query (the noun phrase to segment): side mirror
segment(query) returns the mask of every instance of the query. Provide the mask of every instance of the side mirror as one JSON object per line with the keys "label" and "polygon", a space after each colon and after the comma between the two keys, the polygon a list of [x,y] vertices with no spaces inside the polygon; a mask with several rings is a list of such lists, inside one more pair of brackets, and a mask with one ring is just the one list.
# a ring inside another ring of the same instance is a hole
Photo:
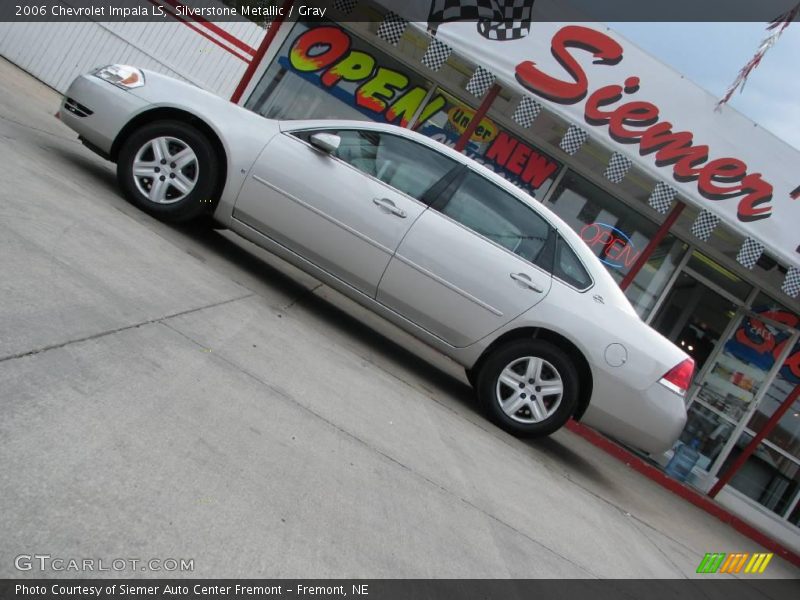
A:
{"label": "side mirror", "polygon": [[338,149],[342,139],[337,135],[329,133],[320,132],[313,134],[310,138],[310,143],[317,148],[327,153],[333,153]]}

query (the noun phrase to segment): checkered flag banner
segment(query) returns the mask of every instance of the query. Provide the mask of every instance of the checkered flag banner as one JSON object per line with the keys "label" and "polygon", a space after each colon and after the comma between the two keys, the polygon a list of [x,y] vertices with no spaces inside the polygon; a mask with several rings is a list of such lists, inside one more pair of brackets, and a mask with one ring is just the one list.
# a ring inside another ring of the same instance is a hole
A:
{"label": "checkered flag banner", "polygon": [[421,61],[425,66],[434,71],[438,71],[447,60],[451,53],[451,48],[447,45],[434,37],[432,37],[428,47]]}
{"label": "checkered flag banner", "polygon": [[666,214],[669,211],[673,201],[677,195],[677,191],[666,183],[662,181],[657,183],[649,198],[648,203],[653,209],[662,214]]}
{"label": "checkered flag banner", "polygon": [[429,14],[429,24],[435,24],[453,21],[464,21],[473,20],[477,21],[477,29],[480,34],[488,39],[499,41],[516,40],[527,36],[530,30],[532,10],[535,0],[433,0]]}
{"label": "checkered flag banner", "polygon": [[357,4],[359,0],[334,0],[334,9],[338,12],[344,15],[347,15],[351,13]]}
{"label": "checkered flag banner", "polygon": [[478,66],[476,70],[467,84],[466,89],[473,95],[477,97],[482,97],[494,83],[496,78],[494,74],[482,67]]}
{"label": "checkered flag banner", "polygon": [[377,35],[382,39],[395,47],[400,40],[407,26],[408,22],[394,12],[388,12],[378,28]]}
{"label": "checkered flag banner", "polygon": [[519,125],[524,128],[529,128],[540,113],[542,108],[540,104],[531,98],[523,95],[512,117],[513,120]]}
{"label": "checkered flag banner", "polygon": [[795,298],[800,294],[800,268],[792,266],[788,270],[781,290],[790,297]]}
{"label": "checkered flag banner", "polygon": [[607,179],[613,183],[620,183],[628,172],[632,165],[632,161],[627,157],[621,153],[615,152],[611,157],[604,175]]}
{"label": "checkered flag banner", "polygon": [[755,265],[763,252],[764,248],[763,244],[752,238],[747,238],[741,247],[736,258],[737,262],[749,269],[752,269]]}
{"label": "checkered flag banner", "polygon": [[575,125],[571,125],[563,137],[559,145],[563,151],[570,155],[574,155],[577,153],[588,138],[588,134],[586,132]]}
{"label": "checkered flag banner", "polygon": [[703,241],[708,241],[710,237],[720,220],[719,217],[707,210],[703,210],[697,217],[691,229],[693,235]]}

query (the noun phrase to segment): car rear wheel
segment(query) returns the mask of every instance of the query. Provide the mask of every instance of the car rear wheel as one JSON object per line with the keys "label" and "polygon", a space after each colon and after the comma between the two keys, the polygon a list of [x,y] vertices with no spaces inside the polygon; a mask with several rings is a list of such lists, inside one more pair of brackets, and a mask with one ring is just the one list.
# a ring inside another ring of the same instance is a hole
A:
{"label": "car rear wheel", "polygon": [[563,426],[576,409],[578,393],[578,374],[569,357],[560,349],[547,341],[534,339],[511,342],[492,353],[483,364],[477,379],[477,393],[491,419],[502,428],[516,435],[524,437],[539,437],[549,435]]}
{"label": "car rear wheel", "polygon": [[172,121],[160,121],[142,127],[129,136],[120,149],[117,165],[118,181],[127,199],[138,207],[162,220],[175,222],[192,220],[211,213],[216,203],[214,196],[218,181],[218,162],[213,147],[204,134],[188,124]]}

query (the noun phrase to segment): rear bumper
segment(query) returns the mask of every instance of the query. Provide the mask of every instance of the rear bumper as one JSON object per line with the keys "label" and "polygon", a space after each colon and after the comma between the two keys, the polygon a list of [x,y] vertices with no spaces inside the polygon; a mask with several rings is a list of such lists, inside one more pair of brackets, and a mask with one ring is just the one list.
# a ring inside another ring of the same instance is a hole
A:
{"label": "rear bumper", "polygon": [[60,118],[68,126],[75,131],[98,153],[108,155],[114,141],[121,130],[133,117],[144,109],[149,103],[125,90],[91,75],[82,75],[74,80],[67,91],[60,107]]}
{"label": "rear bumper", "polygon": [[596,381],[592,400],[581,421],[626,444],[653,454],[664,452],[671,447],[678,438],[686,423],[687,417],[684,398],[657,382],[642,392],[619,384],[619,381],[608,378],[603,381]]}

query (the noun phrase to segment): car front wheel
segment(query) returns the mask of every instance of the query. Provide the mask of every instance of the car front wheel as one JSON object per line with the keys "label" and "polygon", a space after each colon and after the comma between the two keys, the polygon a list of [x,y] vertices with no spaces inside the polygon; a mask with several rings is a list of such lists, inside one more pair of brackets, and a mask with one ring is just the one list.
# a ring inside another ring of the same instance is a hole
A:
{"label": "car front wheel", "polygon": [[214,194],[217,187],[219,169],[214,149],[204,134],[190,125],[181,122],[159,121],[142,127],[129,136],[120,149],[117,166],[118,181],[127,199],[135,205],[156,217],[166,221],[188,221],[211,213],[215,204]]}
{"label": "car front wheel", "polygon": [[569,358],[561,349],[547,341],[532,339],[513,342],[496,350],[484,363],[477,379],[477,392],[490,418],[503,429],[521,437],[539,437],[548,435],[562,427],[574,412],[577,405],[578,389],[578,377],[576,369]]}

